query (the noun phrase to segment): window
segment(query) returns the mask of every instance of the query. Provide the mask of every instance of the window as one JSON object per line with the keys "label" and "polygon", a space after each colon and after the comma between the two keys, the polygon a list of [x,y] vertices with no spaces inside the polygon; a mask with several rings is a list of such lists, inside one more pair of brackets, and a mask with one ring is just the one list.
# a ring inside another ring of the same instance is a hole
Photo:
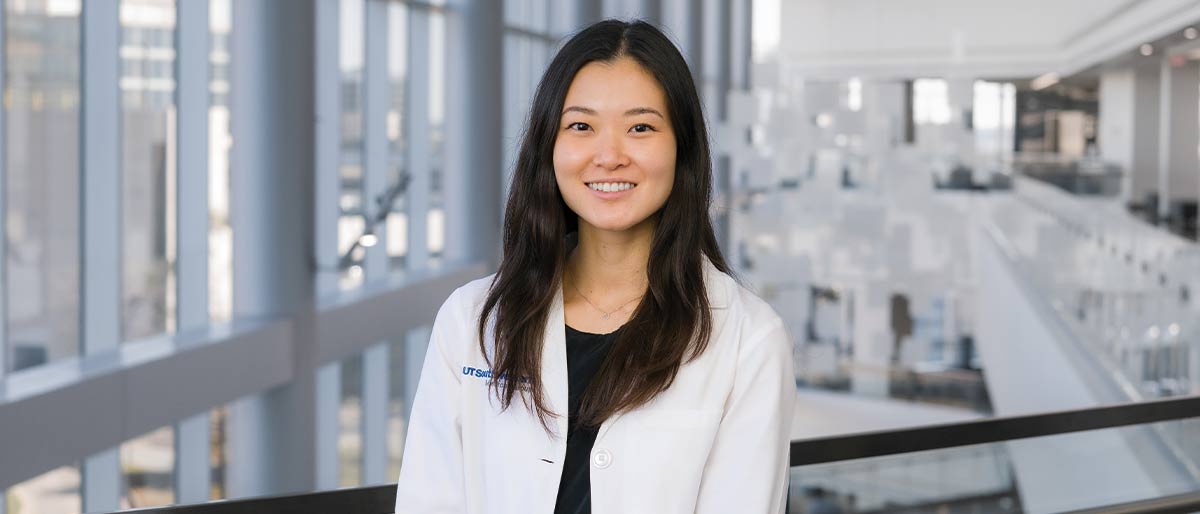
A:
{"label": "window", "polygon": [[80,230],[79,115],[80,83],[80,2],[67,0],[46,3],[6,0],[4,52],[5,165],[5,286],[7,366],[13,372],[79,353]]}
{"label": "window", "polygon": [[948,124],[951,120],[951,111],[949,101],[947,81],[940,79],[916,79],[913,85],[913,97],[914,121],[918,124]]}
{"label": "window", "polygon": [[[339,15],[339,57],[341,104],[341,144],[339,174],[339,218],[337,226],[338,255],[345,255],[363,233],[365,226],[365,212],[366,202],[363,196],[363,164],[364,160],[363,119],[364,114],[362,109],[364,69],[364,14],[365,0],[341,0]],[[343,288],[354,287],[362,284],[363,272],[361,264],[352,264],[342,271],[338,284]],[[356,256],[353,261],[360,262],[361,256]],[[360,246],[356,252],[364,250]]]}
{"label": "window", "polygon": [[341,402],[338,410],[339,424],[338,450],[339,460],[339,486],[344,487],[362,485],[363,455],[363,424],[362,401],[363,379],[363,356],[359,354],[343,361],[341,365]]}
{"label": "window", "polygon": [[229,409],[227,405],[221,405],[211,411],[209,418],[211,424],[209,453],[210,457],[211,486],[210,499],[224,499],[227,494],[227,488],[225,484],[225,476],[228,459],[226,454],[227,440],[227,424],[229,416]]}
{"label": "window", "polygon": [[979,154],[1003,157],[1009,153],[1013,147],[1013,133],[1015,110],[1015,88],[1012,84],[981,81],[976,81],[974,85],[973,128],[976,150]]}
{"label": "window", "polygon": [[[406,105],[408,90],[408,6],[402,3],[393,3],[388,6],[388,52],[389,109],[387,115],[388,163],[388,185],[395,184],[407,170],[406,162],[407,156]],[[391,270],[405,270],[408,250],[408,223],[406,195],[398,195],[392,205],[385,223],[387,252]]]}
{"label": "window", "polygon": [[5,500],[7,504],[7,514],[74,512],[82,512],[80,469],[78,465],[69,465],[52,470],[13,486],[8,489]]}
{"label": "window", "polygon": [[232,24],[231,13],[231,0],[210,0],[210,96],[208,137],[209,153],[209,304],[210,318],[214,321],[228,321],[232,314],[232,266],[233,234],[229,216],[230,184],[229,154],[233,142],[230,130],[229,75],[230,60],[229,41]]}
{"label": "window", "polygon": [[174,428],[167,426],[155,430],[126,442],[120,446],[120,463],[122,480],[121,501],[121,508],[136,508],[168,505],[174,502],[174,469],[175,459]]}
{"label": "window", "polygon": [[123,251],[122,310],[122,336],[126,341],[175,330],[175,186],[176,118],[174,65],[176,56],[174,41],[176,14],[175,0],[122,0],[120,4],[121,41],[119,52],[122,72],[120,78],[122,149],[122,243]]}
{"label": "window", "polygon": [[[430,201],[426,213],[426,239],[425,244],[430,256],[429,265],[436,266],[440,260],[444,246],[445,220],[444,199],[442,193],[441,181],[445,160],[445,146],[446,124],[445,112],[446,72],[446,19],[443,13],[435,12],[430,15],[429,48],[430,71],[429,76],[429,125],[431,133],[431,149],[428,184]],[[422,190],[415,194],[426,194]]]}

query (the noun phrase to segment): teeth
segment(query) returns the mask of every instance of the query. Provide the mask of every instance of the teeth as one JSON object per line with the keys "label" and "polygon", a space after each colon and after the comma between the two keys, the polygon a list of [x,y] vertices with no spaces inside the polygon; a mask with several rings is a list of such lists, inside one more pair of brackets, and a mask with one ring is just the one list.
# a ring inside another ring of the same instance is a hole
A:
{"label": "teeth", "polygon": [[588,187],[594,190],[604,192],[614,192],[623,191],[634,188],[636,186],[631,183],[614,183],[607,182],[603,183],[594,183],[588,184]]}

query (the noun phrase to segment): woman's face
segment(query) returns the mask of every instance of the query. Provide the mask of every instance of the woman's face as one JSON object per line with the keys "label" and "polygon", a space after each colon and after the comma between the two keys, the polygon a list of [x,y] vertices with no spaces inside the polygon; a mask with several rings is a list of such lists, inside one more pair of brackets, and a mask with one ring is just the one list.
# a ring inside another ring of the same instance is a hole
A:
{"label": "woman's face", "polygon": [[625,231],[647,220],[664,205],[671,191],[675,173],[676,145],[664,90],[653,76],[633,59],[623,57],[611,62],[592,62],[584,66],[575,76],[568,90],[553,152],[553,163],[558,187],[568,207],[579,216],[579,222],[606,231]]}

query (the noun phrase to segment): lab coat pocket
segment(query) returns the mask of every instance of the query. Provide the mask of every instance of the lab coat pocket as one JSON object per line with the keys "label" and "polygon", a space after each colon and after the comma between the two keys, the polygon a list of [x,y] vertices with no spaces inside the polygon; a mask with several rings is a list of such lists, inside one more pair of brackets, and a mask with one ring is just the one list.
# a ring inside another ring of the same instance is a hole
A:
{"label": "lab coat pocket", "polygon": [[625,483],[631,494],[627,512],[690,513],[694,508],[704,467],[719,425],[721,411],[717,409],[655,408],[639,412],[636,421],[632,420],[633,454],[628,456],[630,466],[625,467]]}

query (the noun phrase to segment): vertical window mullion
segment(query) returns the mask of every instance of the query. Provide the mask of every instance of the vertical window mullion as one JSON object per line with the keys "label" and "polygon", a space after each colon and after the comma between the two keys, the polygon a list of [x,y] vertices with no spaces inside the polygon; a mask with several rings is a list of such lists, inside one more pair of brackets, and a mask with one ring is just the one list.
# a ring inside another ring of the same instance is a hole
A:
{"label": "vertical window mullion", "polygon": [[[211,97],[209,93],[210,15],[208,0],[191,0],[176,3],[176,104],[178,109],[176,166],[177,244],[176,261],[178,330],[184,331],[202,328],[209,324],[208,264],[209,204],[208,120]],[[210,456],[211,425],[208,411],[188,417],[176,424],[175,490],[177,503],[195,503],[208,501],[211,487]]]}
{"label": "vertical window mullion", "polygon": [[388,459],[387,442],[387,426],[389,418],[389,389],[388,385],[389,363],[389,343],[381,342],[365,350],[363,354],[362,422],[363,430],[363,485],[386,483],[390,480],[387,474]]}
{"label": "vertical window mullion", "polygon": [[336,290],[339,273],[338,230],[338,221],[340,214],[338,201],[340,188],[339,176],[341,135],[341,76],[339,58],[340,9],[338,0],[319,0],[316,7],[317,11],[315,34],[315,108],[317,114],[315,124],[315,215],[314,253],[318,270],[316,287],[319,294],[325,294]]}
{"label": "vertical window mullion", "polygon": [[430,54],[429,50],[430,28],[430,12],[426,9],[412,9],[409,16],[409,76],[414,78],[408,82],[408,99],[406,106],[409,142],[407,155],[410,178],[407,195],[409,238],[407,263],[410,270],[424,269],[428,264],[427,225],[427,214],[429,206],[430,162],[430,147],[429,98]]}
{"label": "vertical window mullion", "polygon": [[[119,0],[89,0],[81,4],[81,87],[82,91],[80,180],[81,188],[81,343],[83,355],[92,355],[115,350],[120,340],[121,322],[121,240],[120,114],[118,45],[120,40]],[[118,452],[115,446],[86,458],[83,465],[82,493],[83,511],[113,511],[119,507],[120,480]],[[120,411],[120,405],[111,405],[111,409]]]}
{"label": "vertical window mullion", "polygon": [[[375,245],[367,249],[365,260],[365,274],[368,281],[377,281],[387,276],[390,266],[387,248],[386,213],[391,211],[390,205],[381,205],[376,201],[389,187],[389,149],[387,133],[387,121],[389,101],[388,6],[386,2],[368,0],[365,7],[364,106],[364,210],[369,217],[368,224],[379,222],[372,227],[376,240]],[[386,440],[388,413],[388,342],[380,342],[363,352],[363,362],[361,399],[362,413],[362,485],[386,482],[388,457]]]}
{"label": "vertical window mullion", "polygon": [[329,490],[338,488],[340,470],[340,463],[337,443],[340,433],[339,417],[341,377],[341,363],[335,360],[316,369],[315,420],[316,445],[315,456],[316,490]]}
{"label": "vertical window mullion", "polygon": [[[340,23],[340,0],[317,0],[315,23],[315,105],[316,115],[315,130],[314,253],[319,271],[316,278],[316,289],[319,295],[336,291],[339,275],[338,231],[340,182],[341,118]],[[338,487],[339,465],[337,442],[339,434],[338,415],[341,375],[341,364],[337,361],[320,366],[316,371],[315,409],[316,413],[315,446],[316,488],[321,491]]]}
{"label": "vertical window mullion", "polygon": [[386,276],[389,269],[385,224],[387,219],[383,217],[377,225],[372,224],[379,218],[380,210],[391,210],[375,202],[388,189],[388,150],[387,127],[388,103],[388,6],[386,2],[368,0],[365,5],[364,28],[364,84],[363,89],[364,103],[362,111],[363,125],[363,211],[368,218],[367,223],[375,237],[375,244],[367,249],[364,261],[365,274],[368,281],[376,281]]}
{"label": "vertical window mullion", "polygon": [[[0,108],[0,384],[4,384],[8,366],[8,313],[6,301],[8,293],[8,252],[7,243],[8,239],[7,222],[7,199],[8,190],[7,157],[6,152],[7,108]],[[6,23],[7,7],[6,2],[0,0],[0,97],[7,96],[7,65],[6,58],[7,46]],[[0,487],[0,514],[4,514],[7,494],[5,490]]]}

